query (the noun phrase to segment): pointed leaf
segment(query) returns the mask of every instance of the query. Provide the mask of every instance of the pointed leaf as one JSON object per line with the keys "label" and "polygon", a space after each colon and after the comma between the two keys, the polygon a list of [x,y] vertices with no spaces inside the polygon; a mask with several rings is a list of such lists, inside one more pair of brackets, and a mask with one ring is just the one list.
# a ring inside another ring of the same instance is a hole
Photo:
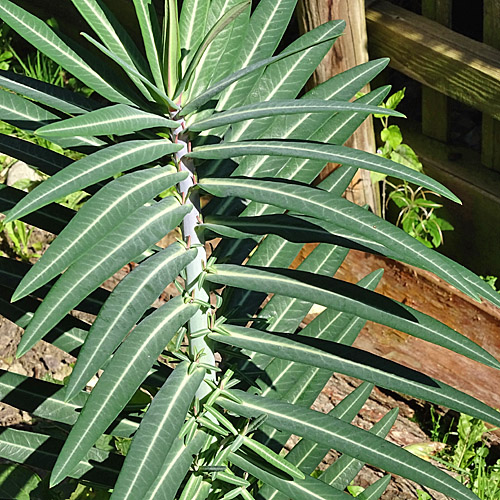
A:
{"label": "pointed leaf", "polygon": [[9,71],[0,70],[0,85],[17,93],[68,114],[79,114],[99,108],[99,104],[91,99],[85,97],[81,94],[19,74]]}
{"label": "pointed leaf", "polygon": [[125,218],[160,193],[187,177],[185,172],[173,173],[169,168],[154,168],[125,175],[109,183],[84,205],[42,256],[24,277],[13,296],[13,300],[26,296],[66,269],[90,248],[96,244],[111,231]]}
{"label": "pointed leaf", "polygon": [[160,39],[160,29],[158,25],[154,6],[152,0],[134,0],[135,9],[141,30],[144,45],[150,69],[156,85],[160,88],[164,88],[163,79],[163,74],[159,56],[159,52],[161,44]]}
{"label": "pointed leaf", "polygon": [[[112,14],[100,0],[71,0],[82,16],[97,35],[98,35],[109,50],[115,53],[133,67],[137,67],[144,71],[147,67],[143,58],[126,30],[119,24]],[[129,75],[141,92],[149,99],[150,93],[145,89],[144,84],[133,75]]]}
{"label": "pointed leaf", "polygon": [[211,437],[199,429],[189,443],[185,445],[183,439],[175,439],[171,448],[154,483],[148,492],[143,496],[143,500],[173,500],[181,484],[193,463],[193,456],[197,455],[202,447]]}
{"label": "pointed leaf", "polygon": [[178,128],[179,122],[171,120],[159,115],[148,113],[132,107],[122,104],[118,104],[90,112],[84,115],[60,121],[40,128],[36,131],[37,135],[49,138],[56,137],[71,137],[77,134],[84,136],[88,135],[92,136],[97,135],[124,135],[141,130],[155,127]]}
{"label": "pointed leaf", "polygon": [[174,244],[159,252],[140,264],[119,283],[108,299],[94,322],[71,375],[67,388],[66,396],[69,401],[99,369],[120,343],[134,325],[162,292],[167,284],[173,281],[178,275],[195,257],[197,253],[195,249],[187,251],[179,244]]}
{"label": "pointed leaf", "polygon": [[476,417],[496,425],[500,422],[500,414],[483,403],[439,381],[398,364],[354,348],[327,341],[316,340],[297,335],[270,333],[248,328],[224,325],[229,335],[213,334],[209,335],[213,340],[238,347],[266,353],[274,353],[277,357],[353,376],[389,389],[439,404]]}
{"label": "pointed leaf", "polygon": [[444,472],[429,463],[410,454],[405,450],[366,431],[335,418],[306,408],[299,408],[294,405],[279,402],[257,396],[253,396],[242,391],[232,390],[235,394],[243,400],[242,404],[219,398],[218,403],[229,411],[234,412],[247,418],[252,418],[262,415],[267,415],[266,423],[300,436],[322,443],[365,462],[375,464],[382,469],[401,475],[459,500],[477,500],[476,496],[467,488]]}
{"label": "pointed leaf", "polygon": [[321,190],[296,184],[276,181],[266,181],[255,179],[246,179],[230,178],[228,179],[202,179],[199,183],[205,190],[217,196],[234,196],[251,199],[258,202],[267,203],[272,200],[273,204],[281,208],[331,222],[352,231],[355,226],[357,232],[383,245],[392,249],[393,255],[398,255],[400,260],[433,272],[450,283],[474,298],[478,298],[477,294],[456,270],[456,266],[450,267],[445,260],[437,253],[432,251],[398,228],[362,208],[339,197],[335,197]]}
{"label": "pointed leaf", "polygon": [[[238,55],[234,65],[234,69],[247,68],[254,63],[272,55],[276,49],[292,16],[297,0],[262,0],[256,7],[251,16],[249,25],[241,51]],[[246,78],[236,82],[225,90],[218,102],[217,109],[228,109],[243,102],[260,76],[260,72],[254,72]]]}
{"label": "pointed leaf", "polygon": [[297,479],[291,480],[290,476],[285,474],[279,475],[272,469],[265,470],[264,465],[256,460],[255,456],[240,450],[238,452],[229,454],[229,460],[239,468],[257,478],[264,483],[277,489],[287,496],[285,498],[292,498],[295,500],[316,500],[320,499],[335,500],[347,500],[352,497],[323,483],[307,475],[304,479]]}
{"label": "pointed leaf", "polygon": [[340,163],[383,173],[409,181],[428,188],[454,201],[459,201],[457,197],[446,188],[436,181],[412,169],[396,163],[379,156],[342,146],[302,142],[258,141],[224,143],[215,145],[199,146],[187,155],[193,158],[209,159],[222,159],[248,155],[260,155],[281,156],[322,160],[328,162]]}
{"label": "pointed leaf", "polygon": [[217,265],[215,274],[208,274],[206,279],[211,282],[244,288],[267,293],[275,293],[302,299],[307,301],[313,299],[315,303],[386,325],[444,347],[492,367],[499,368],[500,364],[495,358],[469,339],[431,317],[417,311],[405,305],[384,296],[349,283],[332,278],[294,270],[251,268],[247,266]]}
{"label": "pointed leaf", "polygon": [[114,102],[133,104],[128,99],[118,92],[100,75],[93,69],[71,49],[51,30],[47,24],[14,4],[8,0],[4,0],[0,6],[0,17],[17,32],[21,33],[24,38],[42,52],[52,59],[85,84],[106,98]]}
{"label": "pointed leaf", "polygon": [[[292,99],[288,100],[279,100],[247,105],[231,109],[225,112],[217,113],[206,119],[196,122],[187,128],[192,131],[199,131],[208,130],[217,126],[233,124],[247,120],[280,115],[287,115],[311,113],[356,112],[362,112],[367,114],[374,113],[380,113],[382,108],[375,106],[370,106],[362,104],[346,102],[340,102],[311,99]],[[391,116],[405,117],[400,112]]]}
{"label": "pointed leaf", "polygon": [[[364,465],[364,463],[347,455],[343,455],[332,464],[320,475],[320,480],[340,490],[344,490],[355,478]],[[379,421],[368,431],[377,436],[385,438],[391,429],[395,422],[398,414],[399,408],[393,408]]]}
{"label": "pointed leaf", "polygon": [[[80,392],[76,398],[70,402],[65,401],[65,387],[47,382],[0,370],[0,401],[30,413],[38,417],[53,421],[71,425],[75,423],[88,397],[88,393]],[[135,433],[139,426],[137,422],[122,417],[114,423],[112,431],[113,435],[127,437]]]}
{"label": "pointed leaf", "polygon": [[6,220],[13,220],[23,216],[60,198],[117,174],[154,161],[164,156],[180,150],[181,146],[166,140],[144,140],[140,141],[129,141],[117,144],[101,150],[73,163],[44,182],[26,196],[9,214]]}
{"label": "pointed leaf", "polygon": [[379,500],[385,491],[389,484],[391,480],[391,475],[386,475],[379,479],[374,483],[367,487],[358,497],[362,500]]}
{"label": "pointed leaf", "polygon": [[206,32],[206,25],[209,8],[211,2],[208,0],[185,0],[182,4],[179,20],[179,27],[181,55],[182,59],[181,64],[183,77],[185,73],[188,65],[193,58],[196,51],[200,45]]}
{"label": "pointed leaf", "polygon": [[[41,469],[50,470],[54,464],[64,442],[48,435],[9,428],[4,428],[0,434],[0,457],[9,460]],[[108,488],[112,487],[123,462],[123,457],[91,447],[84,458],[78,462],[72,472],[70,477],[102,485]]]}
{"label": "pointed leaf", "polygon": [[66,314],[92,291],[126,264],[150,247],[176,226],[191,209],[189,205],[179,205],[177,201],[171,198],[167,198],[161,202],[148,207],[143,207],[138,210],[120,224],[96,245],[83,254],[59,279],[47,295],[27,327],[18,347],[18,355],[22,355],[28,350],[52,328]]}
{"label": "pointed leaf", "polygon": [[188,411],[196,392],[203,380],[205,369],[197,369],[192,374],[188,374],[189,363],[184,362],[178,365],[160,390],[155,396],[133,440],[116,484],[111,498],[123,500],[142,498],[154,482],[161,470],[165,460],[184,423]]}
{"label": "pointed leaf", "polygon": [[[20,219],[27,223],[54,234],[60,233],[73,216],[75,212],[70,209],[57,204],[50,204]],[[26,196],[25,192],[15,188],[9,187],[4,184],[0,184],[0,212],[5,214],[10,210]]]}
{"label": "pointed leaf", "polygon": [[207,34],[200,45],[197,49],[179,84],[175,94],[179,95],[182,93],[195,71],[208,47],[219,34],[243,12],[250,8],[251,0],[244,0],[227,11],[214,25]]}
{"label": "pointed leaf", "polygon": [[58,458],[51,477],[51,484],[55,485],[71,473],[81,459],[124,407],[143,381],[152,365],[163,349],[176,332],[197,310],[197,306],[184,303],[182,297],[175,297],[144,320],[136,327],[118,349],[91,393]]}
{"label": "pointed leaf", "polygon": [[[229,87],[232,83],[261,68],[285,58],[301,52],[320,43],[316,39],[308,46],[303,46],[290,50],[286,50],[278,55],[261,60],[233,73],[226,77],[218,81],[207,90],[197,95],[187,103],[179,113],[180,116],[185,116],[195,111],[205,104],[211,99],[225,89]],[[338,38],[338,32],[321,41],[321,43]]]}

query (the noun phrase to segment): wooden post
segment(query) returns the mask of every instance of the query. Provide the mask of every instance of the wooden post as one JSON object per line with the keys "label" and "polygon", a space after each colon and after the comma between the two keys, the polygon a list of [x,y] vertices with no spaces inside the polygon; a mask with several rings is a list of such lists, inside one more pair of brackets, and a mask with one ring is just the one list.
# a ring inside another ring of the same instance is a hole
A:
{"label": "wooden post", "polygon": [[[495,170],[500,171],[500,121],[483,113],[482,130],[482,163],[486,166]],[[497,49],[500,49],[500,2],[497,0],[484,0],[483,19],[483,42]]]}
{"label": "wooden post", "polygon": [[[424,85],[422,88],[422,132],[428,136],[446,143],[448,137],[448,98],[443,94]],[[422,15],[439,23],[447,27],[451,27],[452,4],[451,0],[422,0]]]}
{"label": "wooden post", "polygon": [[[365,20],[365,0],[331,0],[327,2],[323,0],[299,0],[298,7],[298,19],[301,32],[306,32],[326,22],[336,19],[342,19],[346,21],[346,31],[337,41],[315,72],[310,83],[314,86],[327,80],[333,76],[357,65],[368,61],[366,25]],[[375,213],[380,213],[380,204],[378,190],[374,188],[368,171],[359,170],[346,194],[347,198],[360,205],[368,204]],[[376,149],[372,117],[369,117],[345,144],[350,147],[374,153]],[[321,176],[326,177],[335,167],[329,164]],[[364,93],[370,91],[368,86],[363,89]]]}

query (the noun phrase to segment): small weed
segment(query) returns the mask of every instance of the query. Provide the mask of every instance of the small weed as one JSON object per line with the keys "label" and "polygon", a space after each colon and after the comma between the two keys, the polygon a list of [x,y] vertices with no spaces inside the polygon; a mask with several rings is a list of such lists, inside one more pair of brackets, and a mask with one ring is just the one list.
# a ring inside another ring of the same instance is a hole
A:
{"label": "small weed", "polygon": [[[443,206],[429,198],[429,196],[440,196],[432,191],[421,187],[415,188],[406,181],[400,184],[394,184],[388,180],[386,175],[378,173],[371,173],[373,183],[383,181],[382,194],[383,198],[382,209],[382,215],[385,219],[385,210],[391,200],[400,211],[395,225],[401,226],[403,230],[418,240],[429,248],[438,247],[443,243],[443,231],[453,230],[453,226],[446,220],[436,216],[435,210]],[[378,154],[419,172],[423,172],[423,168],[416,154],[411,147],[403,143],[403,138],[400,128],[396,125],[389,125],[389,116],[373,115],[381,120],[383,128],[379,136],[384,144],[382,148],[378,150]],[[383,106],[388,109],[395,109],[404,97],[405,88],[389,97]],[[387,194],[388,185],[392,190]]]}

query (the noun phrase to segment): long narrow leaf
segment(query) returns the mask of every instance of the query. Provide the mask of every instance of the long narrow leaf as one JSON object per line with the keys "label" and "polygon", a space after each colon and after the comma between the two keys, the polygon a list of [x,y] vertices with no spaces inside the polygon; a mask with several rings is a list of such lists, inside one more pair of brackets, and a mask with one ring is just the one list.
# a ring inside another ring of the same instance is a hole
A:
{"label": "long narrow leaf", "polygon": [[192,374],[188,373],[189,363],[181,363],[175,369],[161,389],[155,396],[133,440],[116,484],[111,498],[123,500],[142,498],[154,482],[183,424],[188,410],[198,388],[203,380],[205,369],[197,369]]}
{"label": "long narrow leaf", "polygon": [[442,259],[440,255],[430,250],[410,236],[386,221],[340,197],[334,197],[322,190],[296,184],[274,181],[265,181],[258,179],[247,179],[229,178],[227,179],[202,179],[200,183],[206,191],[217,196],[234,196],[251,199],[258,202],[267,203],[271,200],[275,206],[298,213],[332,222],[349,230],[355,228],[357,232],[385,246],[392,248],[394,254],[398,254],[402,260],[432,272],[439,276],[474,298],[479,299],[478,295],[463,278],[462,274],[457,274],[455,266],[449,266],[447,259]]}
{"label": "long narrow leaf", "polygon": [[395,116],[405,116],[400,113],[390,110],[386,111],[376,106],[369,106],[361,104],[345,102],[326,101],[309,99],[289,100],[280,100],[248,105],[235,108],[221,113],[217,113],[209,118],[196,122],[187,128],[192,131],[199,131],[208,130],[217,126],[233,124],[247,120],[280,115],[289,115],[305,113],[322,113],[346,111],[369,113],[379,113],[383,112]]}
{"label": "long narrow leaf", "polygon": [[174,280],[177,276],[196,256],[196,250],[186,251],[180,244],[174,244],[143,262],[123,279],[117,286],[108,299],[93,324],[70,378],[67,388],[66,396],[69,401],[98,370],[148,308],[161,293],[167,284]]}
{"label": "long narrow leaf", "polygon": [[7,221],[16,219],[42,207],[49,203],[69,194],[117,174],[154,161],[164,156],[179,150],[181,146],[166,140],[145,140],[141,141],[128,141],[108,147],[73,163],[41,184],[24,198],[7,216]]}
{"label": "long narrow leaf", "polygon": [[51,478],[51,484],[55,485],[72,472],[78,463],[123,408],[138,388],[152,365],[163,349],[176,332],[197,310],[197,306],[185,303],[181,297],[176,297],[160,308],[140,323],[120,346],[93,390],[85,405],[79,418],[69,435],[54,467]]}
{"label": "long narrow leaf", "polygon": [[102,239],[126,217],[152,199],[158,194],[186,178],[187,174],[183,172],[175,173],[166,168],[154,168],[122,176],[108,184],[86,203],[25,276],[13,296],[13,300],[24,297],[41,286],[66,269],[84,253]]}
{"label": "long narrow leaf", "polygon": [[266,423],[300,436],[325,444],[341,452],[368,463],[373,463],[386,470],[403,476],[460,500],[477,500],[476,496],[466,487],[429,463],[410,454],[405,450],[366,431],[327,415],[311,410],[251,395],[241,391],[233,390],[235,394],[242,399],[243,403],[239,404],[225,399],[217,399],[221,406],[231,411],[248,418],[263,415],[268,415]]}
{"label": "long narrow leaf", "polygon": [[275,293],[307,300],[313,299],[315,303],[383,324],[447,348],[492,367],[498,368],[500,364],[495,358],[469,339],[431,317],[417,311],[403,304],[352,284],[335,279],[292,270],[250,268],[246,266],[224,265],[217,265],[216,273],[207,275],[207,280],[215,283],[247,288],[266,293]]}
{"label": "long narrow leaf", "polygon": [[123,104],[118,104],[90,112],[84,115],[59,121],[55,123],[41,127],[36,131],[37,135],[49,138],[54,137],[70,137],[77,134],[82,136],[109,135],[124,135],[141,130],[155,127],[178,128],[179,123],[159,115],[151,114]]}
{"label": "long narrow leaf", "polygon": [[[5,459],[41,469],[50,470],[55,462],[63,444],[63,440],[55,439],[48,435],[4,427],[0,433],[0,457]],[[123,457],[118,455],[94,448],[91,448],[85,456],[77,463],[71,473],[71,477],[85,481],[90,481],[108,488],[112,487],[123,462]]]}
{"label": "long narrow leaf", "polygon": [[187,205],[179,205],[177,201],[170,198],[152,206],[140,208],[120,224],[95,246],[85,253],[66,271],[52,288],[36,312],[32,320],[26,329],[18,348],[18,355],[24,354],[86,296],[122,267],[158,241],[167,233],[178,225],[182,219],[192,208]]}
{"label": "long narrow leaf", "polygon": [[72,50],[51,30],[47,24],[27,12],[8,0],[4,0],[0,6],[0,17],[16,31],[21,33],[25,39],[84,83],[110,101],[128,104],[133,104],[130,100],[117,91],[99,74]]}

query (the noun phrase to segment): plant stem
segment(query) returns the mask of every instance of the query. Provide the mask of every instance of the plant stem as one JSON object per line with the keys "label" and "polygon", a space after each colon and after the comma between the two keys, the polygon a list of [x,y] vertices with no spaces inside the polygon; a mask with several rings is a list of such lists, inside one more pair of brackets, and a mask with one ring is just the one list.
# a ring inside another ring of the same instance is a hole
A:
{"label": "plant stem", "polygon": [[[182,150],[176,153],[176,160],[180,169],[189,172],[189,176],[179,184],[180,190],[187,197],[193,206],[191,212],[184,218],[182,228],[185,241],[189,241],[191,246],[197,249],[197,256],[186,268],[186,288],[189,293],[193,294],[195,298],[205,302],[209,302],[209,296],[203,287],[198,286],[197,279],[203,271],[207,258],[204,246],[200,240],[196,231],[200,214],[200,203],[198,191],[190,189],[195,185],[195,173],[193,164],[188,160],[183,160],[183,156],[188,152],[188,146],[185,141],[178,139],[178,143],[184,146]],[[200,310],[188,321],[188,332],[190,353],[193,357],[202,352],[198,359],[202,363],[215,366],[215,359],[213,351],[206,341],[205,337],[192,338],[190,334],[207,328],[207,314]],[[211,390],[207,383],[202,383],[196,395],[201,401]],[[205,379],[215,380],[215,372],[207,371]],[[178,128],[175,133],[180,133]]]}

